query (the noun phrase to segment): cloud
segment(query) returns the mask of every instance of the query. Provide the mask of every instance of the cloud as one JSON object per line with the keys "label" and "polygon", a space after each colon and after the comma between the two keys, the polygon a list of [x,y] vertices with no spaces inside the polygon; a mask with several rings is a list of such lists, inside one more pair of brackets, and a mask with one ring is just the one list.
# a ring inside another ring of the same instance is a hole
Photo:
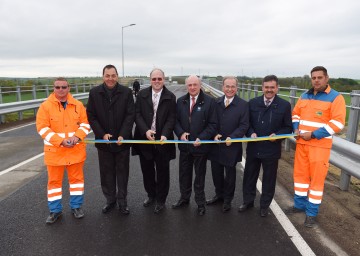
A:
{"label": "cloud", "polygon": [[[358,27],[360,4],[357,0],[344,0],[340,2],[333,0],[306,1],[262,0],[257,1],[233,0],[223,1],[213,0],[205,1],[191,0],[176,1],[155,0],[147,2],[137,0],[129,1],[64,0],[60,1],[31,0],[27,1],[13,0],[3,0],[0,4],[0,14],[2,18],[0,25],[0,76],[32,77],[45,76],[92,76],[101,72],[103,66],[112,63],[122,70],[122,33],[123,31],[125,75],[147,75],[153,67],[161,67],[169,75],[184,75],[192,73],[199,73],[209,75],[237,75],[260,76],[272,73],[282,76],[301,76],[308,73],[314,65],[325,65],[332,77],[342,77],[359,78],[360,36]],[[122,28],[133,23],[137,25]]]}

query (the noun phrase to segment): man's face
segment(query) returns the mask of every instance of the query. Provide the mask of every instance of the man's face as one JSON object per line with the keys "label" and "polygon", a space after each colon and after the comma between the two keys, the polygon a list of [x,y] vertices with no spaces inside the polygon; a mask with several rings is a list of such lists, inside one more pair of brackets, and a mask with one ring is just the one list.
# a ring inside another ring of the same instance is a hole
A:
{"label": "man's face", "polygon": [[237,84],[235,79],[226,79],[224,82],[222,89],[227,99],[228,98],[233,98],[237,91]]}
{"label": "man's face", "polygon": [[186,83],[188,91],[191,96],[197,96],[200,92],[200,87],[201,89],[200,83],[198,78],[194,76],[192,76],[187,79]]}
{"label": "man's face", "polygon": [[150,80],[152,88],[155,92],[160,92],[164,86],[165,78],[160,70],[154,70],[151,74]]}
{"label": "man's face", "polygon": [[274,97],[277,94],[278,90],[278,84],[277,86],[276,81],[267,81],[269,82],[264,82],[262,86],[262,90],[264,95],[266,99],[270,99]]}
{"label": "man's face", "polygon": [[328,83],[329,79],[329,77],[325,75],[323,71],[315,71],[311,73],[311,78],[312,86],[316,92],[323,91],[324,91]]}
{"label": "man's face", "polygon": [[67,94],[69,93],[70,89],[70,88],[67,81],[55,81],[54,86],[54,91],[56,98],[60,100],[61,101],[66,101],[67,99]]}
{"label": "man's face", "polygon": [[105,69],[103,77],[103,80],[107,87],[109,88],[113,88],[116,84],[118,80],[118,76],[115,69],[113,68],[109,68],[111,69]]}

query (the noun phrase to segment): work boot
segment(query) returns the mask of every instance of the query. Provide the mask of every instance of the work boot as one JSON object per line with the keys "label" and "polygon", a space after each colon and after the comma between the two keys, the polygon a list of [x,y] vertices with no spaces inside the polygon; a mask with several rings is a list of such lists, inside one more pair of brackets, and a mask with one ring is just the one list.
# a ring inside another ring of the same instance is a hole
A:
{"label": "work boot", "polygon": [[46,224],[53,224],[62,214],[62,212],[56,212],[58,213],[52,212],[49,213],[51,214],[47,217],[46,222]]}

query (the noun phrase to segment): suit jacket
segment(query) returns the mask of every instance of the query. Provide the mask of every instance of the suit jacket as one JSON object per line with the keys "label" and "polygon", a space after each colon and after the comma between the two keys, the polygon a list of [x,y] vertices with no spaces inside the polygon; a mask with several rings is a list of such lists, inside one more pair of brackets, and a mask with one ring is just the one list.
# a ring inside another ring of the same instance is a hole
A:
{"label": "suit jacket", "polygon": [[[169,140],[173,140],[174,136],[173,132],[176,119],[176,96],[164,86],[158,104],[156,115],[156,130],[155,139],[159,140],[161,136],[165,136]],[[149,87],[140,91],[137,97],[136,104],[136,116],[135,121],[136,125],[134,135],[134,139],[139,140],[147,140],[146,133],[151,127],[154,114],[152,98],[152,87]],[[137,155],[141,152],[147,159],[152,159],[153,149],[154,145],[146,144],[134,144],[133,146],[132,155]],[[170,159],[174,159],[176,155],[175,144],[165,144],[163,145],[155,145],[159,152]]]}
{"label": "suit jacket", "polygon": [[[263,136],[268,136],[273,133],[277,134],[288,134],[292,132],[291,106],[289,102],[281,98],[276,95],[270,106],[266,107],[264,103],[264,95],[254,98],[249,101],[250,126],[246,136],[250,137],[252,133],[256,133],[258,137]],[[267,141],[251,142],[247,143],[247,156],[262,158],[281,158],[281,144],[282,140],[276,140],[273,142]]]}
{"label": "suit jacket", "polygon": [[[222,135],[222,140],[224,140],[228,137],[232,138],[242,138],[246,133],[248,129],[249,125],[249,110],[248,103],[244,100],[235,95],[234,99],[227,108],[225,108],[224,101],[225,96],[219,97],[216,101],[217,123],[217,133]],[[209,159],[217,162],[225,166],[230,166],[232,167],[236,165],[236,163],[242,160],[242,143],[235,142],[228,146],[224,143],[217,144],[213,144],[211,151],[209,155]]]}
{"label": "suit jacket", "polygon": [[[189,140],[193,141],[198,138],[201,140],[212,140],[216,134],[216,122],[215,101],[211,96],[206,95],[201,89],[195,105],[191,114],[190,113],[190,97],[189,93],[181,97],[177,101],[177,112],[175,129],[175,133],[179,139],[184,132],[190,133]],[[206,154],[209,152],[210,146],[209,144],[204,144],[198,147],[195,147],[191,144],[180,144],[179,142],[178,147],[180,151],[189,152],[193,154]]]}
{"label": "suit jacket", "polygon": [[[131,89],[117,83],[115,86],[111,99],[109,97],[104,84],[98,86],[91,89],[89,93],[89,97],[87,105],[87,114],[90,126],[94,132],[96,139],[103,139],[104,134],[110,134],[113,136],[110,140],[116,140],[121,135],[125,140],[132,139],[132,129],[135,117],[135,107]],[[118,152],[130,148],[130,144],[121,144],[123,145],[112,144],[96,143],[95,146],[99,149],[110,152]]]}

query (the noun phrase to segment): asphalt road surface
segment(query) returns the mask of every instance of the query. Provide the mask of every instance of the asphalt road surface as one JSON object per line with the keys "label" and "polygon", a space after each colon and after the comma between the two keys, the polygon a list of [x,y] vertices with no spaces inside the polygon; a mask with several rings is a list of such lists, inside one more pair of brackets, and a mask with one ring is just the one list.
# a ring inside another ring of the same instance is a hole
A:
{"label": "asphalt road surface", "polygon": [[[107,214],[102,214],[101,209],[105,202],[100,185],[97,151],[93,145],[87,145],[87,158],[84,169],[85,175],[85,201],[83,207],[86,216],[82,219],[75,219],[70,212],[67,179],[64,180],[63,191],[63,216],[53,225],[44,224],[48,214],[46,193],[47,173],[41,156],[26,164],[0,175],[0,255],[295,255],[301,255],[293,241],[273,212],[266,218],[260,217],[258,200],[254,208],[244,213],[240,213],[236,210],[241,203],[242,165],[238,164],[237,177],[237,186],[232,210],[227,213],[222,213],[222,204],[207,207],[205,216],[198,216],[196,212],[197,206],[193,198],[188,206],[180,209],[171,209],[171,204],[179,199],[178,171],[178,159],[171,161],[170,190],[165,209],[159,215],[153,214],[153,207],[144,208],[142,204],[146,196],[143,186],[138,156],[131,157],[128,193],[129,216],[122,216],[117,209]],[[0,134],[1,150],[0,172],[12,166],[42,153],[42,142],[33,124],[19,129]],[[214,193],[210,165],[208,164],[205,190],[207,198],[213,197]],[[177,97],[185,93],[183,85],[172,88]],[[321,255],[327,255],[327,252],[314,248]]]}

